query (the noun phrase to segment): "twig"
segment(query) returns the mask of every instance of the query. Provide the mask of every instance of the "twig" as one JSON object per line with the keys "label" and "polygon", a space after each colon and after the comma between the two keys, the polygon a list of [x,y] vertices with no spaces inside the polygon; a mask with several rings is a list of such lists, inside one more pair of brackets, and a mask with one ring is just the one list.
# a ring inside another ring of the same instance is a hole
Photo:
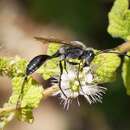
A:
{"label": "twig", "polygon": [[12,112],[16,110],[16,106],[6,106],[8,107],[0,108],[0,114],[4,113],[5,112]]}
{"label": "twig", "polygon": [[48,88],[43,91],[43,97],[44,95],[43,99],[45,99],[50,96],[52,96],[52,94],[53,94],[59,90],[59,87],[57,86],[53,86],[49,88]]}
{"label": "twig", "polygon": [[126,41],[128,42],[125,42],[113,49],[116,51],[121,52],[119,53],[124,53],[130,51],[130,41]]}

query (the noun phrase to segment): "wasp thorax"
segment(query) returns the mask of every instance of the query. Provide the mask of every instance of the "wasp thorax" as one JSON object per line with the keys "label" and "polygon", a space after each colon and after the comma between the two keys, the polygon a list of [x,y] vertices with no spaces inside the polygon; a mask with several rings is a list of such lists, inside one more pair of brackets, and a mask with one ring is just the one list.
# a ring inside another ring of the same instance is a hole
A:
{"label": "wasp thorax", "polygon": [[63,54],[65,53],[65,47],[61,47],[59,50],[60,53]]}

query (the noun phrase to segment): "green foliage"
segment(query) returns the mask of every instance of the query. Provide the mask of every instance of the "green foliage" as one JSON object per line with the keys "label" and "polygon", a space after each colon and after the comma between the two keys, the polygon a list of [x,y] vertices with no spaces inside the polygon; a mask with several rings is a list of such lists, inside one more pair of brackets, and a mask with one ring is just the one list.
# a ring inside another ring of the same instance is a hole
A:
{"label": "green foliage", "polygon": [[129,5],[129,4],[128,0],[115,0],[114,4],[110,12],[109,13],[109,21],[108,32],[114,37],[119,37],[124,39],[125,40],[130,40],[130,10],[128,9]]}
{"label": "green foliage", "polygon": [[[34,108],[37,108],[40,102],[43,97],[43,87],[31,78],[33,77],[28,77],[27,81],[25,81],[24,85],[24,89],[21,96],[22,98],[21,103],[20,101],[21,108],[16,110],[17,111],[5,111],[0,117],[0,128],[3,128],[9,121],[13,119],[14,116],[21,121],[32,123],[34,118],[32,113]],[[0,58],[0,75],[5,75],[10,77],[12,82],[12,93],[10,97],[8,102],[3,106],[3,108],[8,107],[12,107],[16,106],[18,99],[18,98],[21,93],[21,88],[23,84],[25,76],[25,73],[27,62],[26,60],[19,57],[11,58],[6,58],[2,57],[4,58]],[[41,73],[45,79],[47,79],[59,72],[57,65],[58,63],[58,58],[56,58],[46,62],[37,72]],[[48,54],[51,55],[55,53],[58,50],[59,46],[58,44],[50,44],[48,48]]]}
{"label": "green foliage", "polygon": [[[36,108],[38,106],[39,102],[42,97],[43,90],[42,86],[41,86],[35,81],[30,77],[25,82],[24,86],[24,90],[22,94],[23,96],[23,98],[21,102],[21,107],[29,106],[31,108]],[[24,81],[24,77],[14,77],[12,80],[12,87],[13,85],[12,89],[13,93],[12,91],[12,96],[10,98],[9,103],[12,104],[16,104],[21,91],[21,86],[22,86]]]}
{"label": "green foliage", "polygon": [[[15,115],[19,120],[27,122],[32,123],[33,119],[33,114],[32,112],[34,108],[38,107],[39,103],[43,96],[43,89],[41,85],[40,85],[30,77],[29,77],[25,83],[24,85],[24,89],[22,94],[22,98],[21,105],[22,108],[17,110],[18,111],[11,112],[13,111],[9,111],[2,113],[2,116],[0,116],[0,128],[3,128],[12,118]],[[25,73],[26,65],[27,64],[26,60],[22,59],[18,57],[14,58],[0,58],[0,74],[2,75],[6,75],[10,77],[12,81],[12,92],[11,97],[10,97],[8,102],[3,106],[5,107],[11,107],[16,106],[18,100],[19,94],[20,96],[21,89],[23,82]]]}
{"label": "green foliage", "polygon": [[16,56],[15,58],[6,58],[4,57],[0,58],[0,75],[3,75],[1,76],[5,75],[10,77],[11,78],[15,76],[23,76],[25,72],[27,61],[24,59],[22,59]]}
{"label": "green foliage", "polygon": [[58,58],[53,59],[46,62],[43,66],[41,66],[37,72],[41,74],[44,79],[46,80],[54,76],[54,75],[58,75],[59,73],[59,69],[58,65],[59,61],[58,63]]}
{"label": "green foliage", "polygon": [[[130,95],[130,58],[126,57],[125,56],[125,60],[123,64],[122,71],[122,75],[125,86],[127,90],[127,94]],[[130,55],[130,52],[127,54]]]}
{"label": "green foliage", "polygon": [[121,61],[117,54],[109,53],[103,53],[98,55],[97,55],[92,62],[91,67],[92,65],[93,70],[92,68],[93,71],[95,82],[99,83],[103,83],[112,82],[114,79],[115,81],[116,76],[115,78],[116,75],[116,71],[119,66],[120,65]]}
{"label": "green foliage", "polygon": [[[130,40],[130,10],[128,9],[129,7],[129,1],[127,0],[115,0],[115,2],[109,14],[109,21],[108,32],[114,37],[118,37],[124,39],[125,41]],[[122,75],[124,83],[125,86],[127,90],[127,94],[130,95],[130,58],[126,57],[125,58],[122,69]],[[130,53],[130,52],[128,52],[128,56]]]}
{"label": "green foliage", "polygon": [[[22,94],[22,98],[21,105],[22,109],[18,110],[17,111],[17,116],[19,120],[24,121],[31,123],[33,120],[32,110],[37,107],[38,107],[39,104],[41,99],[42,99],[42,96],[43,90],[42,86],[38,85],[30,76],[24,85],[24,89]],[[24,77],[23,78],[21,77],[14,77],[12,80],[12,86],[13,86],[12,90],[12,94],[9,100],[9,104],[14,105],[16,105],[21,91],[21,87],[23,83]]]}
{"label": "green foliage", "polygon": [[[46,80],[54,76],[54,75],[58,75],[59,73],[59,66],[58,68],[59,64],[59,58],[55,58],[53,59],[52,59],[48,61],[43,65],[42,66],[38,71],[38,73],[40,73],[43,77],[45,80]],[[52,55],[59,49],[60,45],[55,43],[50,44],[52,43],[50,43],[48,47],[47,55],[48,53],[48,55]]]}
{"label": "green foliage", "polygon": [[47,53],[48,55],[52,55],[60,48],[60,44],[54,43],[50,43],[48,47]]}

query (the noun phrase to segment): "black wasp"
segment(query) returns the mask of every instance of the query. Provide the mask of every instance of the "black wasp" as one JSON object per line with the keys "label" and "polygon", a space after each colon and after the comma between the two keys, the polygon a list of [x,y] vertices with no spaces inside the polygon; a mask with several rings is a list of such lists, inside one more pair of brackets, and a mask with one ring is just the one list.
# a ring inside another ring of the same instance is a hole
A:
{"label": "black wasp", "polygon": [[71,62],[67,59],[80,59],[78,60],[83,61],[84,59],[85,63],[84,61],[84,66],[89,66],[95,55],[93,50],[90,48],[86,48],[86,46],[82,43],[78,41],[76,41],[66,42],[58,39],[50,38],[36,37],[34,38],[44,43],[57,43],[62,44],[61,48],[55,53],[52,55],[51,56],[47,55],[39,55],[35,57],[31,60],[27,66],[26,71],[26,76],[30,75],[31,74],[37,70],[41,65],[45,63],[46,60],[50,60],[50,59],[59,57],[60,59],[59,63],[60,71],[59,83],[59,87],[62,92],[66,98],[67,98],[63,91],[62,91],[61,86],[61,76],[63,72],[63,67],[62,60],[64,63],[64,67],[67,72],[66,66],[66,62],[72,65],[76,65],[81,63]]}
{"label": "black wasp", "polygon": [[[74,59],[85,60],[85,65],[89,65],[93,59],[95,55],[93,49],[89,48],[88,50],[84,44],[78,41],[75,41],[67,42],[57,39],[51,38],[35,37],[35,39],[44,43],[56,43],[64,45],[55,53],[51,56],[47,55],[39,55],[35,57],[31,60],[27,66],[26,70],[26,74],[27,76],[31,74],[37,70],[46,60],[51,60],[49,59],[60,57],[60,59],[61,59],[59,64],[61,68],[62,68],[61,62],[64,61],[66,65],[66,62],[70,62],[68,63],[75,65],[76,64],[75,62],[71,62],[67,61],[67,59]],[[60,70],[62,71],[62,69]]]}
{"label": "black wasp", "polygon": [[[53,38],[35,37],[35,39],[41,42],[46,43],[57,43],[62,45],[60,49],[57,52],[50,56],[48,55],[39,55],[35,57],[31,60],[27,66],[26,71],[25,78],[21,89],[21,93],[22,93],[24,88],[24,84],[27,79],[27,77],[37,70],[39,67],[45,63],[45,61],[50,60],[54,58],[60,57],[59,65],[60,69],[59,86],[60,89],[66,98],[68,97],[64,94],[64,93],[61,87],[61,77],[63,72],[63,68],[67,69],[66,68],[66,64],[67,62],[72,65],[76,65],[81,63],[71,62],[67,59],[77,59],[81,61],[81,62],[84,61],[83,63],[83,67],[88,66],[89,66],[92,61],[97,54],[95,54],[93,49],[92,48],[88,48],[82,43],[78,41],[72,41],[68,42]],[[108,49],[109,50],[104,50],[98,53],[99,54],[104,52],[107,53],[116,53],[120,55],[118,52],[112,52]],[[20,93],[17,104],[18,107],[20,100],[22,100],[22,97]],[[62,63],[62,62],[64,62],[64,68]]]}
{"label": "black wasp", "polygon": [[88,48],[82,43],[78,41],[72,41],[68,42],[53,38],[36,37],[35,38],[35,39],[44,43],[57,43],[62,45],[61,47],[57,52],[50,56],[48,55],[39,55],[35,57],[31,60],[27,66],[25,76],[21,90],[21,93],[18,98],[17,107],[20,105],[21,104],[19,104],[22,99],[22,94],[24,87],[25,82],[27,79],[27,77],[37,70],[39,67],[45,63],[45,61],[50,60],[54,58],[60,57],[59,65],[60,69],[59,86],[60,89],[66,98],[68,97],[66,96],[61,88],[61,78],[63,71],[63,66],[62,62],[64,62],[64,67],[66,70],[66,62],[68,62],[72,65],[76,65],[81,63],[71,62],[68,61],[68,59],[77,59],[81,61],[85,60],[84,64],[84,68],[85,66],[89,66],[91,62],[94,58],[95,55],[93,49],[89,48]]}

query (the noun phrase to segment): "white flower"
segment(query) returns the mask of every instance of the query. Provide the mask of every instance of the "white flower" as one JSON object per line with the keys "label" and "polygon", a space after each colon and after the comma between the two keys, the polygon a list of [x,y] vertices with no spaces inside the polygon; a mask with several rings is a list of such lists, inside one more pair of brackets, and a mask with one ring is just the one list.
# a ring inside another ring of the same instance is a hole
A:
{"label": "white flower", "polygon": [[86,98],[89,103],[90,104],[98,102],[102,103],[102,94],[106,94],[105,93],[106,88],[100,86],[94,85],[85,85],[87,86],[82,86],[80,90],[80,95],[82,95]]}
{"label": "white flower", "polygon": [[64,104],[64,108],[68,109],[70,104],[74,98],[77,98],[77,101],[79,105],[78,96],[80,95],[84,96],[87,100],[89,103],[89,104],[98,102],[102,102],[102,95],[106,93],[105,92],[106,88],[99,86],[98,85],[93,83],[94,78],[90,70],[90,67],[84,67],[82,73],[81,71],[78,76],[78,73],[79,72],[74,71],[74,69],[67,72],[65,71],[61,76],[61,87],[62,91],[60,90],[56,93],[54,94],[57,95],[59,94],[62,100],[62,101],[60,102]]}

